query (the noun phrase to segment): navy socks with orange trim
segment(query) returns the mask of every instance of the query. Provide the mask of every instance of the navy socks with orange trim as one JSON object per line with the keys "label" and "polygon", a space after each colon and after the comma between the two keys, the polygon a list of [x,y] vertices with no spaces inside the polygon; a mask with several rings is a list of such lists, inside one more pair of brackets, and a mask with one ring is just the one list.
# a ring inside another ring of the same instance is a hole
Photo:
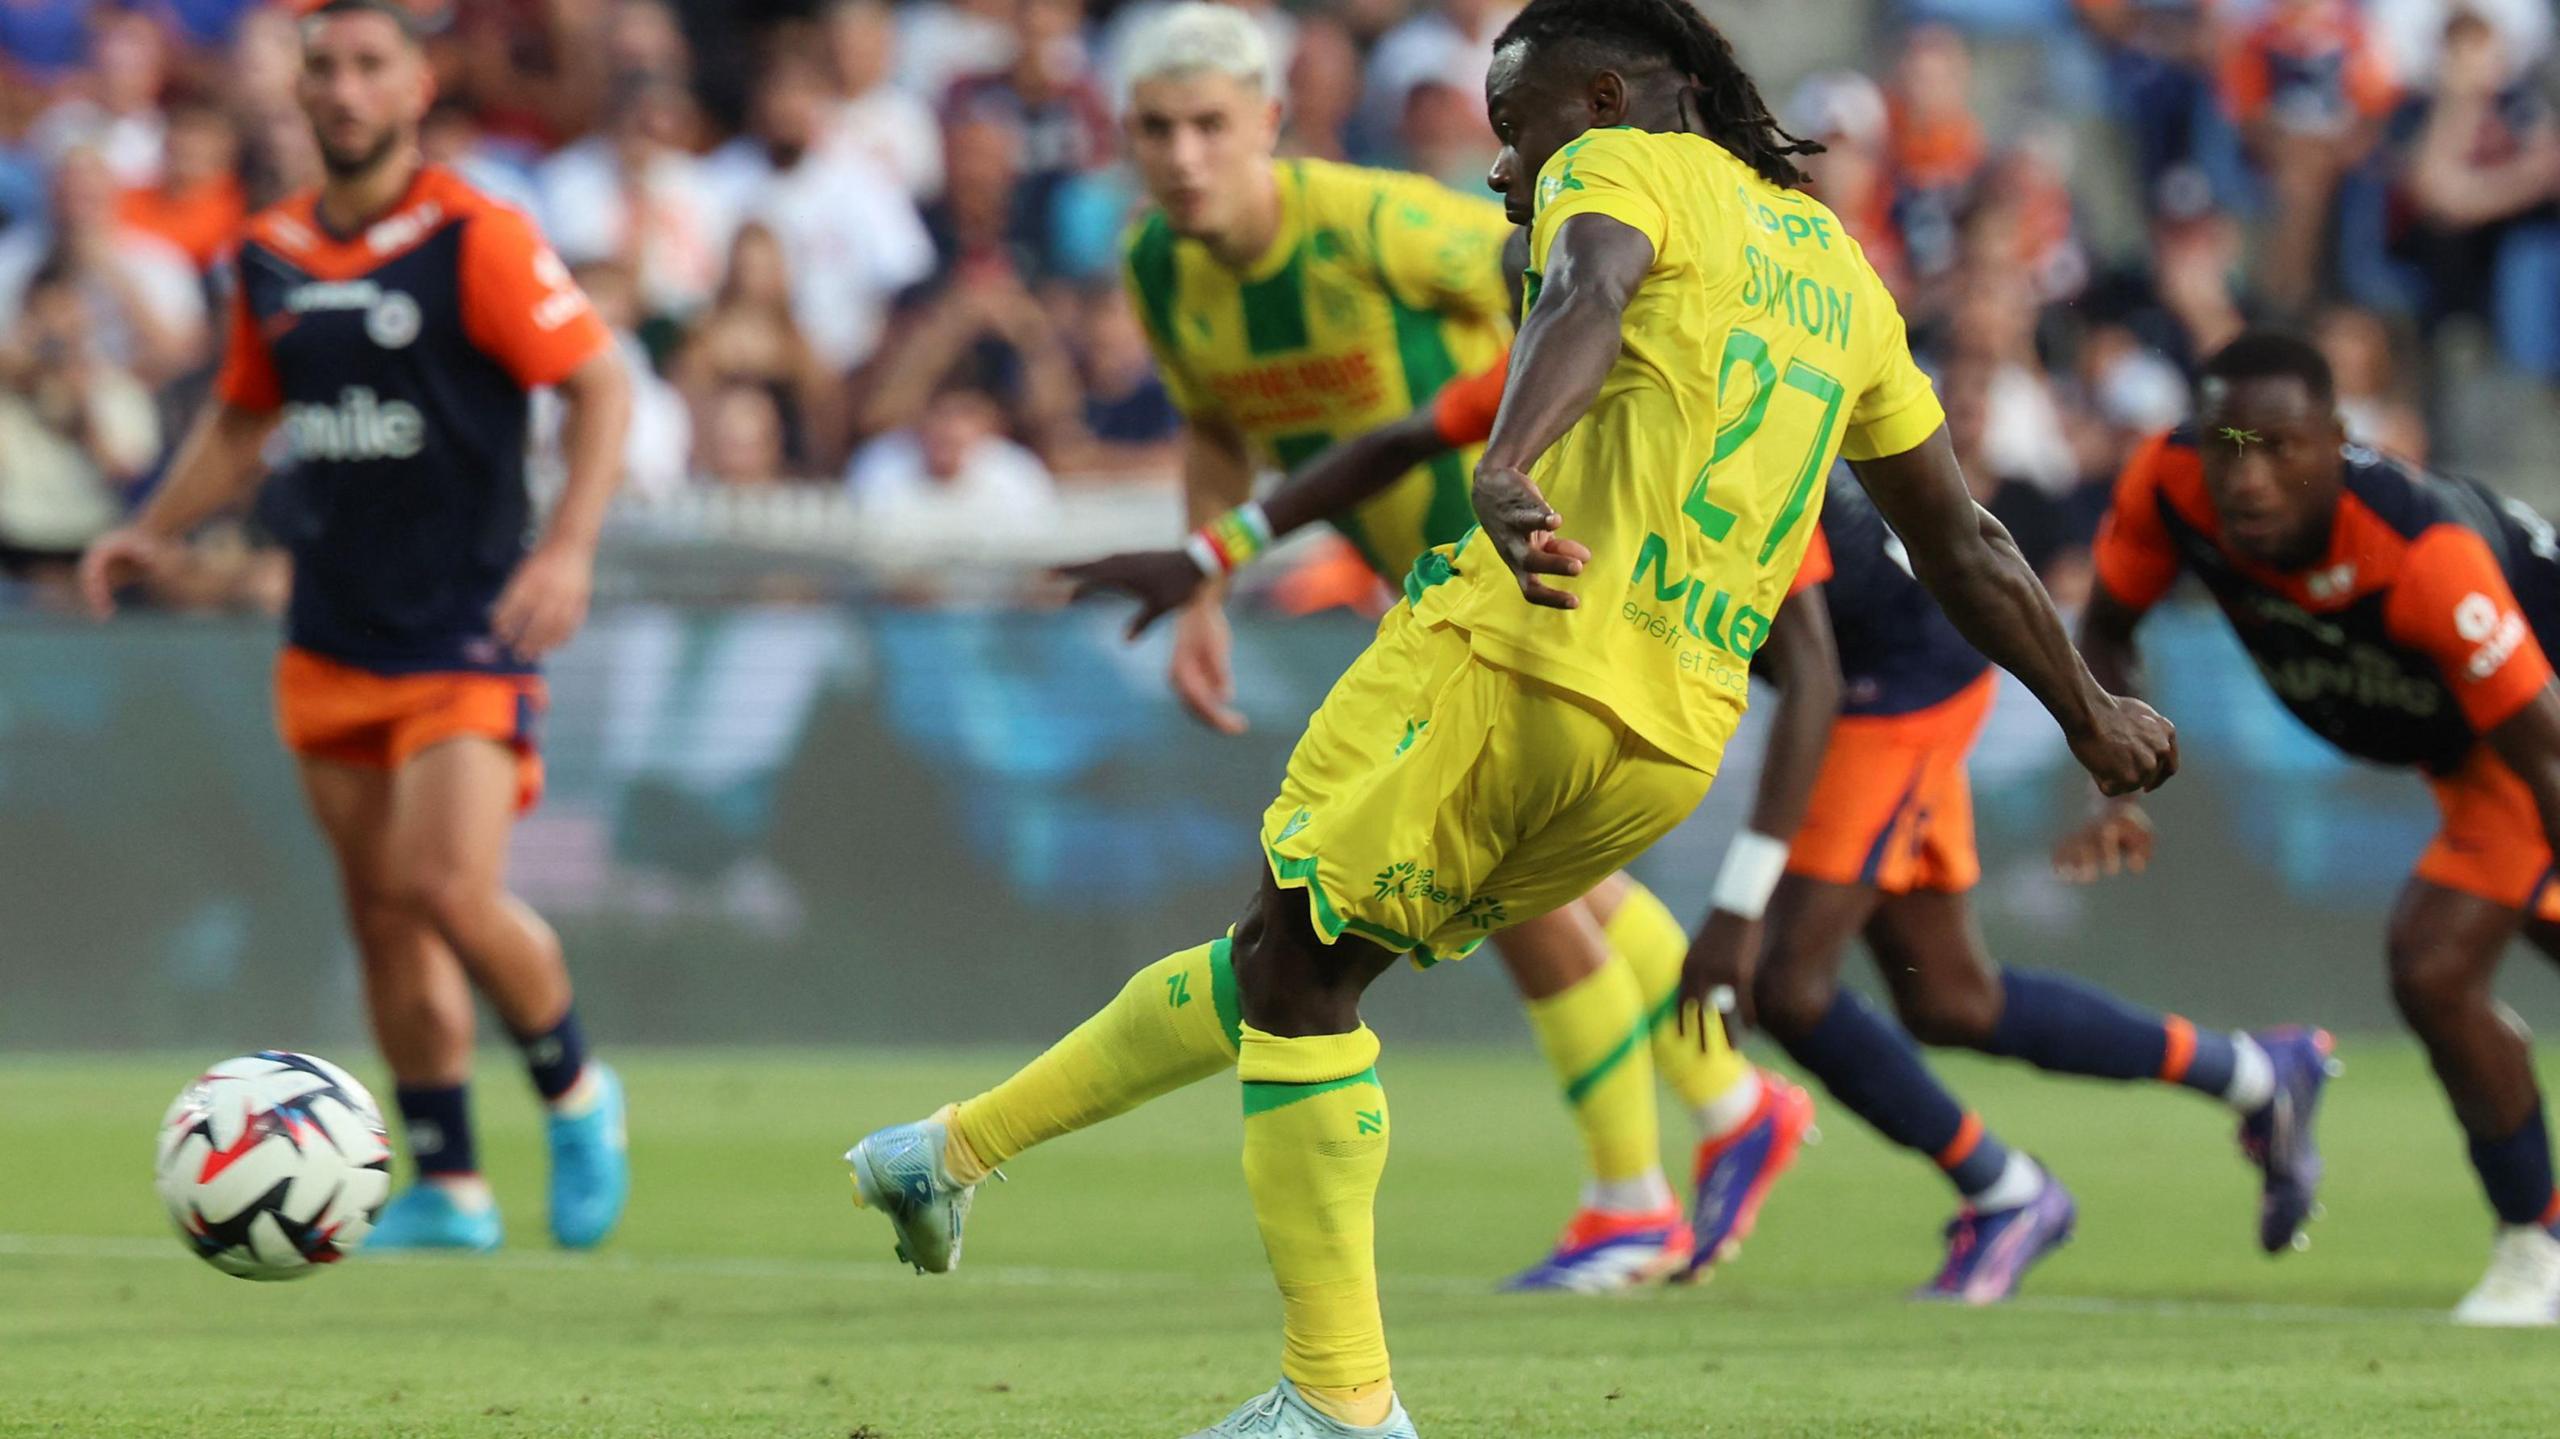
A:
{"label": "navy socks with orange trim", "polygon": [[2003,970],[2003,1011],[1989,1038],[1977,1047],[1984,1053],[2022,1060],[2050,1072],[2120,1080],[2157,1080],[2223,1099],[2245,1115],[2266,1102],[2272,1091],[2272,1070],[2265,1056],[2247,1036],[2200,1029],[2181,1017],[2149,1011],[2076,979],[2047,971]]}
{"label": "navy socks with orange trim", "polygon": [[2013,1169],[2013,1152],[1953,1097],[1926,1067],[1909,1033],[1858,995],[1842,989],[1812,1031],[1783,1044],[1790,1056],[1820,1079],[1829,1091],[1890,1141],[1931,1158],[1969,1200],[1981,1204]]}
{"label": "navy socks with orange trim", "polygon": [[2543,1105],[2538,1101],[2525,1123],[2504,1138],[2484,1140],[2474,1136],[2469,1141],[2470,1159],[2502,1225],[2560,1224],[2560,1199],[2555,1199],[2553,1164]]}

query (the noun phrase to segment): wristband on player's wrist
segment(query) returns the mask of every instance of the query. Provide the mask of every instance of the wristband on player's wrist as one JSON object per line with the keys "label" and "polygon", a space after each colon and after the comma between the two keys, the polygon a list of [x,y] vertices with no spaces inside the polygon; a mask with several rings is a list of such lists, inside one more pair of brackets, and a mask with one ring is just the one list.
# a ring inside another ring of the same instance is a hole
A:
{"label": "wristband on player's wrist", "polygon": [[1221,578],[1241,568],[1270,547],[1275,538],[1268,518],[1258,501],[1249,501],[1203,524],[1186,538],[1183,548],[1207,578]]}
{"label": "wristband on player's wrist", "polygon": [[1747,829],[1736,835],[1728,848],[1713,889],[1713,908],[1753,922],[1762,917],[1769,899],[1785,869],[1789,853],[1788,842]]}

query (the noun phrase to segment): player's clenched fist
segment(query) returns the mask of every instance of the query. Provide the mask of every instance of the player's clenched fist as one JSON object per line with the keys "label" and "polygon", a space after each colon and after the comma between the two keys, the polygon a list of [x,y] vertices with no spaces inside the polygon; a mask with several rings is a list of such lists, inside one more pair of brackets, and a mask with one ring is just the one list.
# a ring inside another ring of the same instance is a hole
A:
{"label": "player's clenched fist", "polygon": [[2107,796],[2153,791],[2177,771],[2176,727],[2141,700],[2109,695],[2107,704],[2096,711],[2086,732],[2070,737],[2073,754]]}
{"label": "player's clenched fist", "polygon": [[1577,608],[1578,596],[1547,584],[1540,576],[1577,577],[1591,556],[1588,547],[1556,534],[1562,521],[1527,475],[1514,468],[1496,466],[1477,469],[1472,494],[1473,506],[1483,532],[1515,576],[1524,598],[1533,604],[1560,609]]}
{"label": "player's clenched fist", "polygon": [[105,619],[114,613],[116,591],[147,578],[160,562],[167,546],[156,534],[137,527],[123,527],[99,537],[82,555],[78,569],[78,582],[84,602],[94,618]]}

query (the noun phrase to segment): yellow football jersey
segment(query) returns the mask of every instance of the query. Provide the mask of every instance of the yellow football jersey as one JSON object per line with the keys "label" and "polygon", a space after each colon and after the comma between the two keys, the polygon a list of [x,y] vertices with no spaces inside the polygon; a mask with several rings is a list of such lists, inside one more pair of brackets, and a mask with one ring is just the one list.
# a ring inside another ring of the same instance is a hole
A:
{"label": "yellow football jersey", "polygon": [[[1160,212],[1149,211],[1132,229],[1126,246],[1127,280],[1167,387],[1186,415],[1223,414],[1277,467],[1291,470],[1336,442],[1423,409],[1450,378],[1491,366],[1508,343],[1511,324],[1499,253],[1512,228],[1497,203],[1461,197],[1428,178],[1312,160],[1274,162],[1283,218],[1270,249],[1245,271],[1230,270],[1198,242],[1177,238]],[[1424,465],[1335,523],[1383,576],[1399,579],[1426,548],[1455,540],[1473,524],[1470,493],[1474,450]]]}
{"label": "yellow football jersey", "polygon": [[1532,477],[1562,519],[1561,534],[1589,546],[1594,559],[1571,581],[1581,606],[1570,612],[1528,605],[1496,555],[1427,556],[1407,586],[1420,615],[1463,626],[1480,657],[1590,698],[1672,757],[1712,772],[1748,698],[1747,672],[1816,526],[1825,478],[1837,457],[1875,458],[1916,448],[1944,421],[1930,384],[1911,359],[1900,313],[1837,217],[1807,196],[1772,184],[1705,137],[1619,128],[1590,132],[1558,151],[1538,176],[1529,301],[1559,227],[1574,214],[1603,213],[1646,234],[1656,250],[1651,269],[1623,316],[1624,347],[1592,407],[1536,464]]}

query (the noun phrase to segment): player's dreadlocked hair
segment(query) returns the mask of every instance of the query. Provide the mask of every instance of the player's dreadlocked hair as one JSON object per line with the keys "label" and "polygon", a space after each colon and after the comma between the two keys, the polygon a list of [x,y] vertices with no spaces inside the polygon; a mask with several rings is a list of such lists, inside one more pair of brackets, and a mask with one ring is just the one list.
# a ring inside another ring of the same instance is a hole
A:
{"label": "player's dreadlocked hair", "polygon": [[1741,67],[1728,41],[1688,0],[1532,0],[1495,39],[1496,52],[1519,41],[1534,46],[1581,43],[1636,57],[1662,57],[1688,80],[1705,134],[1775,185],[1800,187],[1807,178],[1792,157],[1821,153],[1822,145],[1790,135],[1774,118],[1750,76]]}

